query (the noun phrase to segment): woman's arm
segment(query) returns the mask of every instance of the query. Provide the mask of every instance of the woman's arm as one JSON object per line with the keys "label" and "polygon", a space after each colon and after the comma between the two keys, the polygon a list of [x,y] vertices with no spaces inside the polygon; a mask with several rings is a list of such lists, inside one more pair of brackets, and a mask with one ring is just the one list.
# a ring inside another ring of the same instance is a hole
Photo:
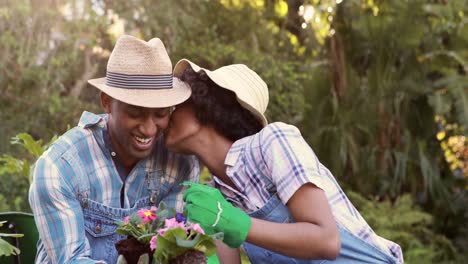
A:
{"label": "woman's arm", "polygon": [[216,253],[221,264],[240,264],[241,262],[239,249],[230,248],[230,247],[218,240],[214,243],[216,243],[217,249]]}
{"label": "woman's arm", "polygon": [[199,223],[208,234],[224,232],[224,243],[233,248],[237,248],[246,240],[250,243],[293,257],[312,259],[335,259],[340,249],[340,241],[338,231],[327,200],[323,191],[311,183],[303,184],[291,197],[287,203],[296,223],[275,223],[252,218],[238,208],[227,202],[217,189],[196,183],[190,183],[189,188],[183,193],[186,204],[187,220]]}
{"label": "woman's arm", "polygon": [[307,183],[298,189],[290,199],[287,205],[296,222],[287,224],[271,222],[252,218],[251,227],[247,236],[247,241],[251,243],[285,255],[306,259],[335,259],[339,253],[341,242],[339,236],[338,230],[325,194],[321,189],[310,183]]}
{"label": "woman's arm", "polygon": [[258,167],[262,174],[269,178],[276,188],[278,197],[288,208],[294,219],[295,223],[283,224],[267,222],[252,218],[252,225],[247,236],[247,241],[262,247],[290,256],[309,259],[334,259],[339,253],[341,243],[336,223],[326,196],[325,189],[327,179],[320,167],[320,162],[297,128],[284,123],[276,122],[265,127],[258,135],[259,139],[260,151],[255,157],[262,156],[256,161],[264,165]]}

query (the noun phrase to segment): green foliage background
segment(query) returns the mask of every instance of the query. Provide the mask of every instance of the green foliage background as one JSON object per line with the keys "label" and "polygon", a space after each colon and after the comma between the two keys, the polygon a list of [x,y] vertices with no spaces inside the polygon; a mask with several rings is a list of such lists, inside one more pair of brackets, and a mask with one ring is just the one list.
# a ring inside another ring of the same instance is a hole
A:
{"label": "green foliage background", "polygon": [[78,1],[0,0],[0,203],[0,211],[15,210],[30,211],[27,201],[29,178],[28,172],[38,155],[47,148],[46,142],[75,124],[83,110],[100,112],[96,90],[86,84],[87,79],[105,75],[106,61],[117,37],[124,32],[147,40],[156,36],[162,39],[174,63],[185,56],[203,67],[214,68],[231,63],[245,63],[260,74],[270,87],[270,100],[267,115],[270,122],[283,121],[297,125],[322,162],[331,170],[374,229],[385,237],[397,241],[403,248],[407,263],[461,262],[468,246],[467,210],[468,144],[466,128],[468,124],[467,62],[468,54],[468,3],[463,0],[442,1],[438,0],[387,1],[369,0],[223,0],[201,1],[189,0],[129,1],[83,0]]}

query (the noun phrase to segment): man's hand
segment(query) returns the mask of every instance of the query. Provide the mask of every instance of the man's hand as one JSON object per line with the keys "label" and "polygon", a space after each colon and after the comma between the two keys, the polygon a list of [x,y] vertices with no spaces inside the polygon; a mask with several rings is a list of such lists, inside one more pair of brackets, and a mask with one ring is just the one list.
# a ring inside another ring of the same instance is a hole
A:
{"label": "man's hand", "polygon": [[194,183],[188,183],[189,187],[184,193],[183,199],[186,203],[185,209],[188,220],[195,223],[199,223],[206,233],[209,234],[220,232],[224,232],[224,243],[233,248],[237,248],[245,241],[251,225],[251,218],[244,212],[225,200],[221,193],[216,189],[205,185]]}

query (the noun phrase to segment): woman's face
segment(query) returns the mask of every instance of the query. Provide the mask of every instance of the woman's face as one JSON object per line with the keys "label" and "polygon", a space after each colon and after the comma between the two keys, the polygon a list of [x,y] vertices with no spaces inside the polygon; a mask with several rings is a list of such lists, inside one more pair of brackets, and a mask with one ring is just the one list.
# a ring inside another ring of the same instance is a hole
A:
{"label": "woman's face", "polygon": [[196,117],[191,104],[188,101],[177,106],[171,116],[168,127],[165,131],[164,139],[166,147],[170,150],[176,152],[187,154],[191,154],[191,151],[187,148],[190,141],[193,137],[200,129],[201,125]]}

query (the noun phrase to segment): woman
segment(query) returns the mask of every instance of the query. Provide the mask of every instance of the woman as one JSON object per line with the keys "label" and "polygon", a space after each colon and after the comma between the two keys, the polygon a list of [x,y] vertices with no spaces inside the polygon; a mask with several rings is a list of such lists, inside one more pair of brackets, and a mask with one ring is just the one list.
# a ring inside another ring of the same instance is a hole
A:
{"label": "woman", "polygon": [[376,235],[346,197],[329,170],[321,164],[296,127],[279,122],[268,124],[263,114],[268,104],[268,88],[257,74],[244,65],[229,65],[213,71],[206,70],[187,60],[180,60],[174,70],[174,75],[191,86],[192,96],[174,111],[165,138],[166,146],[172,151],[196,155],[207,167],[213,175],[213,183],[216,188],[192,183],[183,196],[186,202],[185,209],[190,220],[200,223],[207,233],[224,232],[224,243],[234,248],[242,246],[252,263],[323,263],[328,261],[335,263],[403,263],[401,248],[396,244]]}

